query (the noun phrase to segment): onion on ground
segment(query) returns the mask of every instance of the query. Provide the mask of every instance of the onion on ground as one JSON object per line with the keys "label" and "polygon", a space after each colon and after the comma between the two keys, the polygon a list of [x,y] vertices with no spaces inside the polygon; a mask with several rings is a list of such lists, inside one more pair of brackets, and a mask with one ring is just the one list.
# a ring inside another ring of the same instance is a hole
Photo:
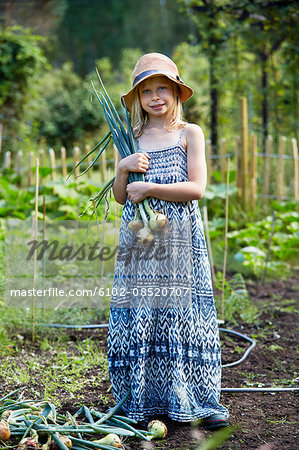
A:
{"label": "onion on ground", "polygon": [[10,429],[8,423],[6,421],[2,420],[0,423],[0,440],[5,441],[9,440],[10,436]]}
{"label": "onion on ground", "polygon": [[93,441],[94,443],[103,444],[109,445],[113,447],[122,449],[124,448],[122,444],[122,442],[120,438],[117,434],[110,433],[101,439]]}
{"label": "onion on ground", "polygon": [[152,435],[152,439],[162,439],[166,437],[167,433],[167,429],[166,425],[162,422],[158,420],[152,420],[148,425],[148,430],[151,434]]}
{"label": "onion on ground", "polygon": [[37,439],[37,437],[27,437],[23,439],[22,439],[19,444],[17,448],[19,450],[40,450],[41,448],[41,447]]}

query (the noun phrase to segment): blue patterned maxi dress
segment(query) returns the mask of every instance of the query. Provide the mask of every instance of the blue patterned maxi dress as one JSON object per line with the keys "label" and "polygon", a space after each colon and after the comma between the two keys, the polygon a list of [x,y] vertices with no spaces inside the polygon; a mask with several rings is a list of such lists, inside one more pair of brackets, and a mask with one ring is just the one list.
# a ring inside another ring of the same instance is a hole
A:
{"label": "blue patterned maxi dress", "polygon": [[[221,376],[221,354],[209,265],[201,217],[197,200],[186,202],[169,202],[156,199],[148,200],[152,209],[166,213],[170,224],[175,224],[171,232],[155,236],[153,247],[168,249],[168,256],[160,258],[153,257],[139,258],[143,249],[136,244],[135,234],[128,229],[127,223],[134,218],[135,207],[128,198],[123,209],[120,231],[118,255],[115,270],[110,309],[107,352],[109,373],[112,391],[116,401],[120,401],[131,388],[130,395],[122,407],[127,416],[140,422],[153,418],[157,415],[167,415],[173,420],[187,422],[222,412],[228,418],[228,410],[219,404]],[[148,152],[151,157],[144,181],[156,183],[172,183],[188,181],[186,150],[180,145],[181,135],[177,145]],[[164,285],[164,293],[160,296],[154,296],[155,291],[161,294]],[[184,293],[180,293],[180,285]]]}

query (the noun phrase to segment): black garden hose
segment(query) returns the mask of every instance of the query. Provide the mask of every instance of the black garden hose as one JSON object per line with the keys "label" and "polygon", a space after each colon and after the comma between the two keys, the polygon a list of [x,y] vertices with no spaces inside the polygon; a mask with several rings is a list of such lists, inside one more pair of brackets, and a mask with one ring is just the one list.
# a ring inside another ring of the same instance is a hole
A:
{"label": "black garden hose", "polygon": [[[247,336],[235,331],[222,328],[219,328],[219,331],[235,335],[251,343],[250,347],[246,350],[243,356],[238,360],[234,362],[222,365],[222,368],[232,367],[241,364],[245,360],[256,345],[256,341]],[[294,387],[290,388],[221,388],[221,392],[232,392],[236,393],[247,392],[277,392],[294,391],[298,391],[299,388]],[[43,326],[51,327],[56,328],[79,329],[89,329],[104,328],[108,328],[108,324],[102,324],[80,325],[52,324],[44,324]]]}
{"label": "black garden hose", "polygon": [[222,369],[223,368],[235,366],[241,363],[247,358],[249,354],[253,349],[256,345],[256,341],[247,336],[242,334],[235,331],[222,328],[219,328],[219,332],[220,331],[236,335],[241,338],[251,343],[250,347],[247,349],[241,359],[238,360],[234,362],[222,365]]}

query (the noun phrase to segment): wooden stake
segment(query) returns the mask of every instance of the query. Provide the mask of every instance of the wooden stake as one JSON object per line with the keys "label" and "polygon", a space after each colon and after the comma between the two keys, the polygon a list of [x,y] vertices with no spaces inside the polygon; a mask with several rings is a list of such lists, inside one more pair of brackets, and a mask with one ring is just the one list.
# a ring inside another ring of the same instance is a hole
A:
{"label": "wooden stake", "polygon": [[224,183],[225,183],[226,164],[226,139],[224,138],[221,139],[220,148],[220,152],[222,157],[221,160],[221,182]]}
{"label": "wooden stake", "polygon": [[66,151],[65,147],[61,147],[61,153],[62,169],[62,174],[63,178],[66,178],[67,176],[66,158]]}
{"label": "wooden stake", "polygon": [[17,169],[16,167],[17,174],[18,178],[19,176],[20,181],[18,183],[19,188],[22,184],[22,163],[23,153],[20,149],[17,153]]}
{"label": "wooden stake", "polygon": [[237,182],[238,198],[241,199],[243,194],[242,193],[243,186],[242,181],[242,163],[241,144],[241,140],[239,136],[236,136],[235,139],[236,146],[237,164],[236,171],[237,169]]}
{"label": "wooden stake", "polygon": [[[114,198],[114,230],[115,232],[114,234],[115,250],[118,244],[118,204]],[[114,174],[116,174],[118,159],[118,150],[116,146],[114,145],[113,144],[114,152]],[[115,252],[114,257],[114,266],[115,268],[117,257],[117,252]]]}
{"label": "wooden stake", "polygon": [[269,191],[270,171],[270,156],[272,148],[272,136],[268,135],[266,142],[266,151],[264,163],[264,176],[263,195],[265,204],[267,203]]}
{"label": "wooden stake", "polygon": [[226,195],[225,216],[225,236],[224,257],[223,269],[222,284],[222,318],[224,321],[224,301],[225,281],[226,277],[227,255],[227,245],[228,223],[228,216],[229,194],[229,178],[230,162],[230,158],[228,158],[227,163],[227,172],[226,191]]}
{"label": "wooden stake", "polygon": [[4,163],[3,168],[4,170],[12,168],[11,167],[11,153],[12,152],[9,151],[5,152],[4,157]]}
{"label": "wooden stake", "polygon": [[28,180],[29,186],[32,186],[33,184],[33,177],[32,164],[34,153],[33,151],[30,151],[28,157]]}
{"label": "wooden stake", "polygon": [[278,151],[279,157],[277,171],[278,171],[277,176],[277,192],[278,200],[282,200],[284,196],[285,192],[284,181],[284,166],[285,164],[284,157],[286,145],[286,137],[282,136],[279,143],[279,147]]}
{"label": "wooden stake", "polygon": [[[87,168],[92,162],[92,157],[90,154],[87,158]],[[85,153],[88,154],[91,149],[91,146],[88,144],[86,144],[85,149]],[[92,167],[88,170],[87,175],[89,179],[91,176]]]}
{"label": "wooden stake", "polygon": [[[74,147],[74,152],[75,164],[76,166],[79,162],[80,158],[80,148],[77,146]],[[79,176],[80,172],[79,166],[78,166],[75,171],[75,178],[77,178]]]}
{"label": "wooden stake", "polygon": [[[34,238],[36,242],[37,240],[38,228],[38,202],[39,180],[39,160],[40,159],[36,158],[36,169],[35,190],[35,217],[34,224],[35,222],[34,234]],[[32,296],[32,340],[34,343],[35,339],[35,298],[36,297]],[[35,251],[34,254],[34,259],[33,280],[33,286],[34,290],[36,288],[37,272],[37,251]]]}
{"label": "wooden stake", "polygon": [[[46,217],[46,204],[45,195],[43,195],[43,223],[43,240],[45,243],[45,237],[46,221],[45,223]],[[43,252],[42,259],[42,279],[43,293],[44,293],[44,281],[46,276],[46,272],[45,265],[46,267],[45,260],[45,252]],[[45,303],[45,298],[44,294],[43,294],[42,299],[42,317],[44,317]]]}
{"label": "wooden stake", "polygon": [[299,197],[299,188],[298,171],[299,173],[298,166],[298,153],[297,140],[294,138],[292,138],[292,145],[294,161],[294,197],[295,201],[298,201]]}
{"label": "wooden stake", "polygon": [[245,211],[247,208],[248,188],[247,190],[248,176],[248,113],[247,98],[242,96],[241,101],[241,136],[242,158],[241,162],[242,166],[242,201]]}
{"label": "wooden stake", "polygon": [[255,207],[256,199],[256,137],[252,132],[251,137],[251,147],[250,168],[250,207],[251,211],[254,211]]}
{"label": "wooden stake", "polygon": [[213,170],[212,157],[212,144],[210,139],[209,138],[206,142],[207,152],[207,181],[209,185],[211,182],[212,174]]}
{"label": "wooden stake", "polygon": [[207,245],[210,263],[213,283],[215,283],[215,278],[216,280],[215,274],[213,258],[211,243],[210,239],[208,223],[208,218],[207,207],[205,204],[203,207],[203,216],[205,231],[206,231]]}
{"label": "wooden stake", "polygon": [[55,153],[53,148],[50,148],[49,150],[50,162],[50,166],[52,170],[51,174],[51,178],[53,181],[56,177],[56,174],[55,169],[56,171],[55,157]]}

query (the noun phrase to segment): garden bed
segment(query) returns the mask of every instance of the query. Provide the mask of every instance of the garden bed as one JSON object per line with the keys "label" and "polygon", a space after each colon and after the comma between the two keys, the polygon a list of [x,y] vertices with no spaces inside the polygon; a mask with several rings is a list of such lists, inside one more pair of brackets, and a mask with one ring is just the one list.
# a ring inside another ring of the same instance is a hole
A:
{"label": "garden bed", "polygon": [[[57,410],[75,412],[82,403],[105,412],[113,404],[105,357],[107,330],[97,330],[75,331],[71,330],[67,336],[60,335],[56,342],[50,338],[43,338],[33,343],[23,334],[17,335],[11,342],[3,340],[0,361],[1,366],[0,379],[0,396],[20,386],[26,386],[24,393],[25,398],[41,399],[46,398],[57,404]],[[297,319],[296,304],[299,292],[298,279],[295,275],[286,281],[279,280],[270,282],[262,286],[252,282],[246,284],[251,297],[261,313],[255,324],[227,324],[223,326],[254,338],[258,343],[246,360],[238,366],[223,369],[222,387],[298,387],[298,373],[296,373],[296,325]],[[297,396],[294,392],[271,393],[223,393],[220,401],[230,409],[231,423],[240,427],[221,448],[226,449],[256,449],[263,445],[269,444],[263,449],[295,449],[297,444],[296,430],[298,426],[296,408]],[[168,428],[168,435],[165,440],[148,443],[138,440],[126,440],[126,449],[166,449],[181,450],[196,449],[200,440],[211,435],[198,425],[176,423],[162,416]],[[234,361],[242,357],[242,351],[247,345],[244,341],[221,332],[223,364]]]}

